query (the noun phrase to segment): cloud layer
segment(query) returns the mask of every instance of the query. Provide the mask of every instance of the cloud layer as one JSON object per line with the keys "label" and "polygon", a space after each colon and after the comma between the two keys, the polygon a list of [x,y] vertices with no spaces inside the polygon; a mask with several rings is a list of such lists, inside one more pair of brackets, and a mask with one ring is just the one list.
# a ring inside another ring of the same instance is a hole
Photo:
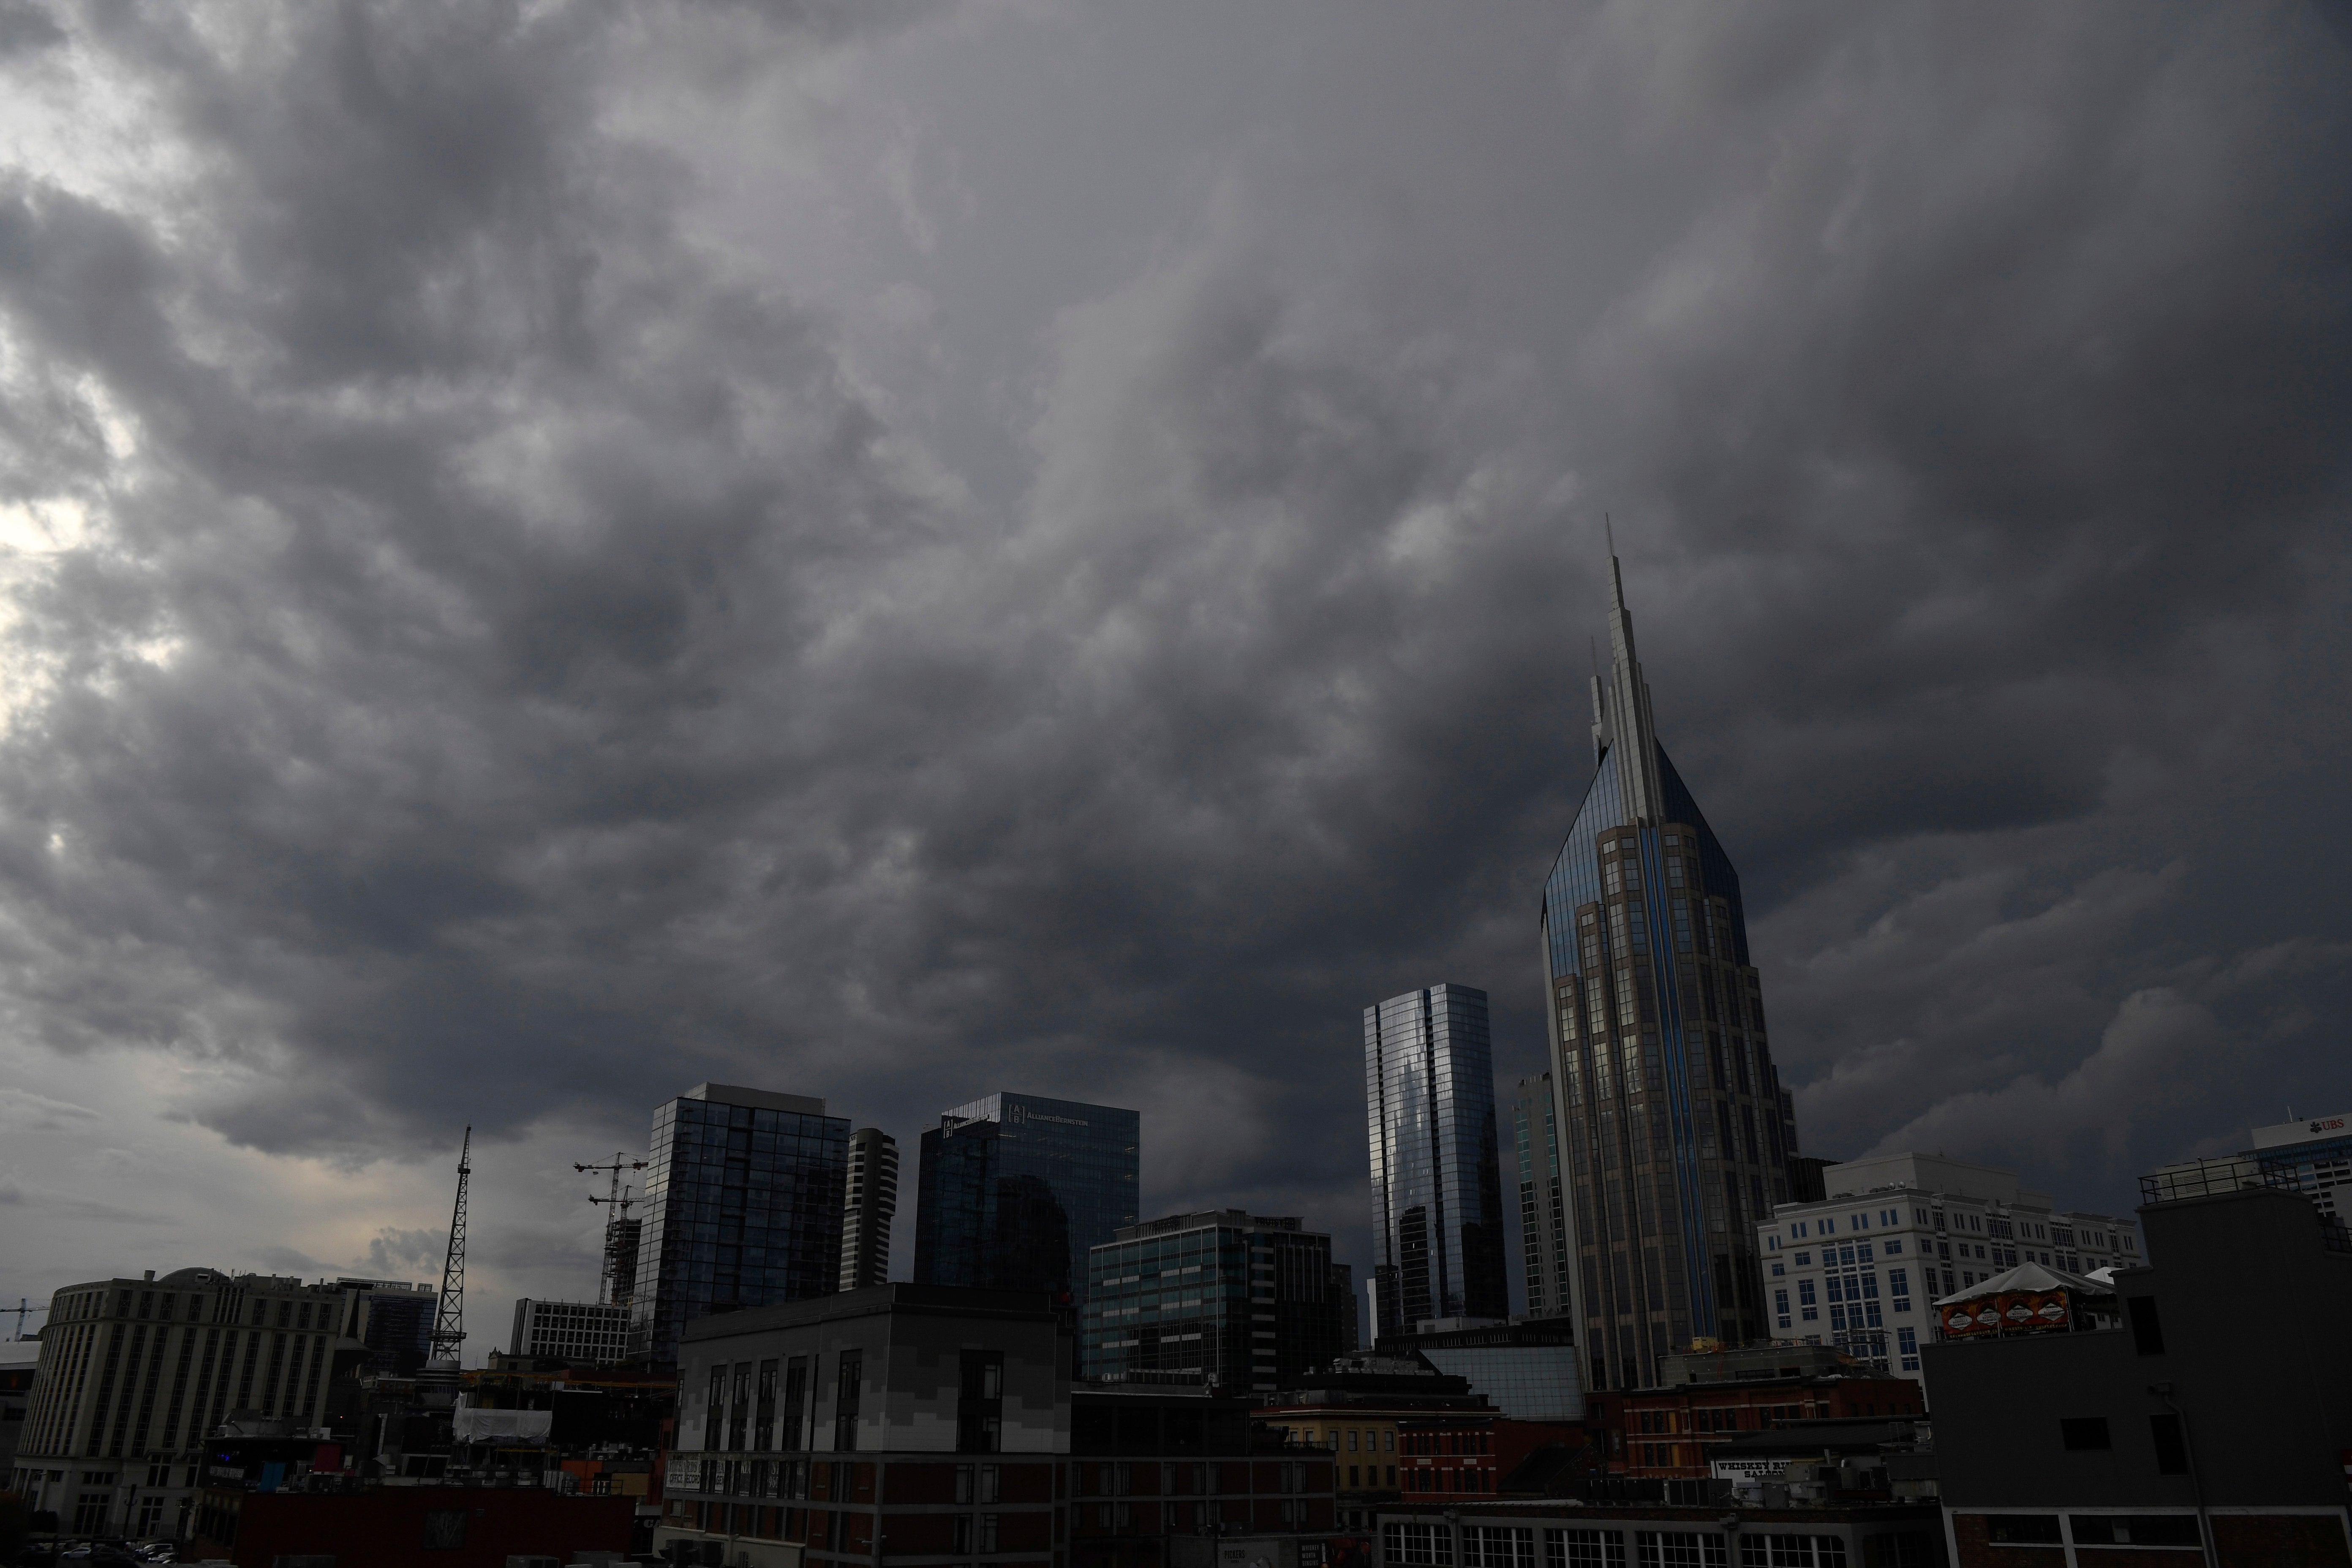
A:
{"label": "cloud layer", "polygon": [[[811,1090],[908,1142],[941,1106],[1003,1086],[1140,1106],[1149,1202],[1244,1201],[1360,1224],[1360,1005],[1444,977],[1492,992],[1506,1077],[1540,1067],[1531,918],[1538,881],[1583,784],[1582,641],[1600,623],[1599,514],[1614,513],[1664,736],[1745,870],[1780,1055],[1816,1150],[1924,1142],[2021,1165],[2081,1203],[2127,1203],[2134,1171],[2273,1117],[2270,1099],[2344,1099],[2342,827],[2323,806],[2346,761],[2343,540],[2352,408],[2346,50],[2302,11],[1824,6],[1788,19],[1636,6],[1496,8],[1478,24],[1336,8],[532,6],[450,4],[0,11],[19,161],[0,182],[0,475],[8,727],[0,740],[0,1005],[21,1060],[171,1060],[170,1112],[263,1155],[351,1170],[481,1136],[640,1135],[648,1105],[705,1077]],[[578,1263],[569,1188],[517,1203],[514,1280]],[[444,1215],[370,1215],[347,1245],[411,1273]],[[33,1094],[0,1110],[62,1136],[79,1106]]]}

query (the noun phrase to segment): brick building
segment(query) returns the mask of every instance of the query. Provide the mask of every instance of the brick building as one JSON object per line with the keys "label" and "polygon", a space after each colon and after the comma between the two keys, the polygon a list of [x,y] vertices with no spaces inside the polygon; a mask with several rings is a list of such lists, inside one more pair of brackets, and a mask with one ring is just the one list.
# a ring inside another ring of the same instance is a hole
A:
{"label": "brick building", "polygon": [[1326,1449],[1331,1458],[1341,1524],[1349,1529],[1369,1531],[1372,1510],[1401,1499],[1399,1430],[1403,1421],[1440,1412],[1493,1413],[1488,1400],[1472,1392],[1465,1378],[1438,1373],[1423,1359],[1373,1355],[1344,1358],[1324,1370],[1306,1387],[1287,1391],[1259,1408],[1258,1417],[1286,1432],[1290,1440]]}
{"label": "brick building", "polygon": [[1796,1375],[1755,1375],[1685,1383],[1661,1388],[1589,1395],[1588,1419],[1604,1433],[1610,1471],[1634,1478],[1685,1479],[1709,1476],[1711,1450],[1738,1435],[1807,1421],[1923,1415],[1926,1402],[1920,1384],[1902,1377],[1875,1373],[1801,1373]]}
{"label": "brick building", "polygon": [[1577,1425],[1520,1421],[1492,1414],[1459,1413],[1406,1418],[1398,1424],[1400,1495],[1405,1503],[1459,1497],[1495,1497],[1502,1489],[1502,1482],[1538,1449],[1553,1446],[1581,1449],[1587,1441],[1585,1431]]}

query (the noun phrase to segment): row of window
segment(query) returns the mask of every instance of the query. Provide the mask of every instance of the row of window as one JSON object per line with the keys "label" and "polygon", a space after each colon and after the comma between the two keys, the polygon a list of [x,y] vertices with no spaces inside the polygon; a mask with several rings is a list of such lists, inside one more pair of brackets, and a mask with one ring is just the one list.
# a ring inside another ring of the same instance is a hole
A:
{"label": "row of window", "polygon": [[[1461,1568],[1537,1568],[1539,1534],[1543,1568],[1626,1568],[1625,1531],[1592,1529],[1563,1530],[1522,1526],[1391,1521],[1384,1525],[1384,1562],[1395,1568],[1454,1568],[1454,1541],[1461,1542]],[[1738,1534],[1740,1568],[1848,1568],[1845,1542],[1836,1536],[1750,1531]],[[1635,1568],[1729,1568],[1729,1536],[1719,1531],[1633,1531]],[[1864,1552],[1881,1562],[1867,1568],[1919,1568],[1930,1560],[1926,1540],[1913,1537],[1906,1551],[1889,1544],[1879,1552]]]}

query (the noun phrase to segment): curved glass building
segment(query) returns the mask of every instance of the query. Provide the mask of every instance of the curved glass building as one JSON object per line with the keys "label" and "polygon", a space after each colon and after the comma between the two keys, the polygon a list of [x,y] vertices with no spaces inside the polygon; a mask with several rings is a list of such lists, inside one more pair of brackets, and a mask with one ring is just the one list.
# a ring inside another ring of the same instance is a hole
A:
{"label": "curved glass building", "polygon": [[1792,1108],[1771,1062],[1758,973],[1750,962],[1738,873],[1654,734],[1650,693],[1637,659],[1617,561],[1612,554],[1611,673],[1592,681],[1596,773],[1545,884],[1540,916],[1556,1095],[1573,1197],[1574,1306],[1594,1389],[1654,1386],[1661,1357],[1702,1338],[1738,1343],[1769,1338],[1754,1246],[1754,1223],[1789,1198],[1788,1165],[1798,1151]]}

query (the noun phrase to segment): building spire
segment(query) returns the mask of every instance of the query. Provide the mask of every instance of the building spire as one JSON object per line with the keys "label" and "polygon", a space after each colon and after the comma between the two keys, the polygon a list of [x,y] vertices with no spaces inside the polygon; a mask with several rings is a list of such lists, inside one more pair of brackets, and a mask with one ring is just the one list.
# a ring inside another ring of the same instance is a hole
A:
{"label": "building spire", "polygon": [[1610,744],[1616,754],[1622,804],[1629,821],[1653,825],[1663,820],[1663,797],[1649,690],[1636,654],[1631,616],[1624,600],[1620,563],[1613,545],[1613,522],[1603,513],[1608,542],[1611,595],[1610,622],[1612,649],[1605,742],[1597,723],[1595,742]]}

